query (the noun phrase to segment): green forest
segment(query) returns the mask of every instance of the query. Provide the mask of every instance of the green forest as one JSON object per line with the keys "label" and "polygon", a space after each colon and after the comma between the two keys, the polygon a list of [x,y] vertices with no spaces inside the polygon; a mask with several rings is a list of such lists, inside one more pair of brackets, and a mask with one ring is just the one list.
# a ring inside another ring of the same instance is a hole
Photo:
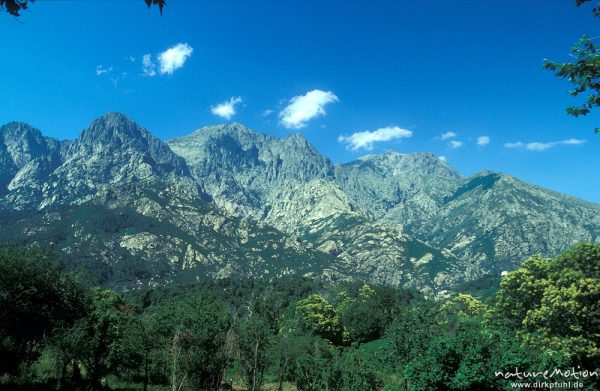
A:
{"label": "green forest", "polygon": [[596,371],[600,371],[600,245],[582,243],[551,260],[535,255],[523,262],[522,267],[498,279],[490,277],[475,281],[442,300],[427,299],[415,292],[355,282],[334,284],[297,277],[267,281],[220,280],[199,282],[193,285],[146,288],[124,292],[102,289],[76,273],[67,273],[57,256],[35,247],[0,247],[0,390],[302,390],[499,390],[515,388],[514,382],[569,382],[579,389],[594,390],[600,387]]}

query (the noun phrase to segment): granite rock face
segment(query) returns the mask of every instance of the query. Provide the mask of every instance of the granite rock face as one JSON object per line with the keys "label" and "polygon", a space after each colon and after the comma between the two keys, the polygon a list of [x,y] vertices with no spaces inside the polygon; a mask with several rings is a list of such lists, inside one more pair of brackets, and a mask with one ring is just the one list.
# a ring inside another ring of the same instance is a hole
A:
{"label": "granite rock face", "polygon": [[[527,256],[537,253],[552,257],[578,241],[600,241],[600,206],[522,182],[506,174],[486,172],[465,178],[440,159],[429,153],[402,154],[394,152],[366,156],[349,163],[334,166],[301,136],[296,135],[281,139],[254,132],[238,124],[202,128],[189,135],[168,141],[174,152],[185,158],[195,178],[218,203],[234,213],[262,220],[290,233],[311,232],[311,226],[316,220],[325,225],[328,218],[334,220],[342,215],[363,221],[379,234],[398,231],[409,237],[440,249],[460,260],[462,278],[471,279],[487,273],[495,273],[516,268]],[[346,248],[357,246],[362,241],[360,234],[348,235]],[[379,252],[377,256],[383,271],[388,258]],[[339,248],[328,241],[328,247]]]}
{"label": "granite rock face", "polygon": [[263,223],[232,216],[209,203],[199,200],[196,194],[190,193],[175,185],[149,188],[145,183],[116,189],[105,189],[98,192],[86,203],[46,207],[22,217],[11,224],[0,224],[0,238],[7,242],[40,245],[60,253],[72,270],[84,269],[101,284],[123,290],[144,286],[152,286],[195,281],[201,278],[278,278],[288,275],[338,277],[333,257],[297,240],[293,240],[279,231]]}
{"label": "granite rock face", "polygon": [[[186,163],[182,158],[174,154],[164,143],[124,115],[117,113],[108,113],[92,122],[73,143],[62,143],[59,155],[52,150],[39,148],[40,153],[35,155],[36,159],[27,159],[28,155],[20,154],[24,163],[17,170],[8,186],[9,192],[6,196],[7,200],[17,208],[42,208],[53,205],[74,204],[89,201],[96,192],[104,188],[127,185],[133,183],[152,183],[157,182],[186,184],[190,189],[197,187],[190,178]],[[58,143],[54,140],[49,144],[53,145]]]}
{"label": "granite rock face", "polygon": [[184,158],[190,168],[191,174],[213,198],[217,205],[231,212],[259,219],[265,218],[269,213],[273,200],[277,199],[279,193],[291,184],[304,183],[317,178],[332,179],[334,168],[331,162],[321,154],[300,135],[293,135],[280,139],[250,130],[241,124],[234,123],[230,125],[216,126],[201,129],[187,136],[173,139],[166,142],[174,152]]}
{"label": "granite rock face", "polygon": [[[42,136],[41,132],[27,124],[20,122],[12,122],[0,127],[0,194],[6,191],[9,184],[18,172],[30,163],[37,159],[50,160],[55,163],[54,169],[60,163],[61,149],[62,146],[60,142],[51,138]],[[33,165],[46,165],[42,161]]]}
{"label": "granite rock face", "polygon": [[489,172],[483,172],[464,180],[454,193],[445,199],[444,207],[432,218],[410,228],[412,232],[432,244],[450,249],[455,254],[464,259],[470,259],[480,268],[498,273],[504,270],[512,270],[519,266],[525,256],[532,254],[541,254],[545,256],[553,256],[579,242],[600,242],[600,207],[571,197],[528,184],[508,175]]}
{"label": "granite rock face", "polygon": [[433,155],[425,153],[369,155],[347,164],[334,164],[299,134],[280,139],[250,130],[239,123],[202,128],[186,136],[163,142],[122,114],[109,113],[93,121],[75,141],[59,141],[42,136],[41,132],[24,123],[13,122],[0,127],[0,242],[37,243],[62,253],[73,267],[86,266],[102,284],[128,289],[140,286],[192,280],[199,278],[276,278],[291,274],[313,276],[335,280],[356,279],[416,289],[432,295],[486,274],[514,269],[528,256],[537,252],[550,257],[579,241],[600,241],[600,206],[524,183],[506,174],[485,172],[466,178]]}

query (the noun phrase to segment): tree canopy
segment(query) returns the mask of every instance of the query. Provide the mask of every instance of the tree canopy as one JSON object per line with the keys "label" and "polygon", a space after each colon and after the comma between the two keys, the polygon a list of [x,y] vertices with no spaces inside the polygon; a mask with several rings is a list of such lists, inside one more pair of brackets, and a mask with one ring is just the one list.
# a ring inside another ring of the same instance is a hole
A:
{"label": "tree canopy", "polygon": [[[544,60],[544,68],[554,71],[558,77],[568,80],[575,87],[568,92],[574,97],[581,96],[585,97],[585,101],[578,106],[572,106],[567,108],[567,113],[575,117],[588,115],[594,107],[600,106],[600,51],[598,47],[589,36],[584,35],[577,44],[572,47],[571,54],[576,60],[569,62],[555,62],[548,60]],[[593,9],[594,15],[600,18],[600,5]],[[591,0],[576,0],[576,5],[579,6]],[[595,132],[600,134],[600,127],[596,127]]]}
{"label": "tree canopy", "polygon": [[[4,9],[7,13],[13,16],[18,17],[21,15],[21,11],[25,10],[29,7],[30,3],[34,3],[36,0],[0,0],[0,9]],[[163,9],[166,4],[166,0],[143,0],[149,8],[154,5],[158,6],[161,14],[162,14]]]}
{"label": "tree canopy", "polygon": [[[0,390],[26,389],[38,381],[51,389],[107,391],[111,390],[168,388],[182,391],[232,389],[289,389],[294,386],[300,391],[403,390],[510,390],[515,381],[494,375],[520,369],[534,372],[575,368],[600,372],[600,244],[583,243],[552,259],[535,255],[501,279],[499,291],[480,296],[487,288],[467,292],[459,290],[440,300],[429,300],[410,291],[356,282],[325,283],[301,278],[284,278],[271,281],[207,280],[188,285],[147,288],[122,293],[98,287],[85,288],[62,270],[56,257],[37,248],[0,247]],[[580,390],[600,390],[599,378],[584,378]],[[569,380],[561,374],[557,381]]]}

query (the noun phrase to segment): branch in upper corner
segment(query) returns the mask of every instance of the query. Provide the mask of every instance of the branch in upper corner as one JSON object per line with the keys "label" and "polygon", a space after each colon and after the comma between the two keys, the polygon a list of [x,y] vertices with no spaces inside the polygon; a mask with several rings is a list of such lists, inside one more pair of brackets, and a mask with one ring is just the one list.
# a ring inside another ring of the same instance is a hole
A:
{"label": "branch in upper corner", "polygon": [[[600,3],[598,3],[598,4],[592,11],[594,12],[595,16],[600,17]],[[592,1],[590,0],[575,0],[576,4],[578,7],[587,2]]]}
{"label": "branch in upper corner", "polygon": [[166,4],[166,0],[144,0],[148,7],[149,8],[153,5],[158,5],[161,15],[164,7]]}
{"label": "branch in upper corner", "polygon": [[0,0],[0,9],[4,9],[9,14],[17,17],[20,16],[20,11],[24,10],[28,8],[28,4],[30,1],[33,2],[34,0]]}
{"label": "branch in upper corner", "polygon": [[[26,10],[28,7],[29,3],[32,3],[36,0],[0,0],[0,11],[5,10],[9,14],[13,16],[18,17],[21,15],[21,11]],[[149,8],[154,5],[158,6],[162,16],[163,9],[166,5],[166,0],[144,0]]]}

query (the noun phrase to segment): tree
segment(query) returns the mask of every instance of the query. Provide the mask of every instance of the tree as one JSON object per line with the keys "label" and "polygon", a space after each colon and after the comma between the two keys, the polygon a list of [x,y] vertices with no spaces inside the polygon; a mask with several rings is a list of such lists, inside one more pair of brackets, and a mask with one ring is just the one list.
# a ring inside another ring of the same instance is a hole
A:
{"label": "tree", "polygon": [[519,339],[526,345],[536,347],[544,351],[556,352],[571,361],[573,365],[592,370],[600,367],[600,244],[582,243],[568,250],[554,259],[545,259],[538,256],[531,257],[517,270],[508,274],[501,282],[501,288],[497,296],[497,309],[502,315],[510,320],[510,324],[516,329]]}
{"label": "tree", "polygon": [[392,361],[395,365],[397,369],[409,361],[413,357],[426,349],[430,341],[438,332],[437,324],[438,312],[434,306],[424,304],[421,304],[410,307],[404,307],[398,314],[396,318],[389,326],[386,335],[387,338],[390,342]]}
{"label": "tree", "polygon": [[341,318],[344,328],[348,330],[350,341],[362,343],[373,340],[380,337],[383,333],[387,325],[388,317],[382,304],[378,299],[377,293],[370,286],[365,284],[360,288],[356,299],[349,298],[343,291],[340,296],[345,297],[338,307],[338,310],[341,314]]}
{"label": "tree", "polygon": [[380,390],[383,382],[378,378],[374,367],[374,363],[370,362],[362,353],[355,350],[350,349],[343,354],[336,362],[335,368],[337,371],[336,377],[340,377],[335,389],[342,391],[351,391],[360,390],[371,391]]}
{"label": "tree", "polygon": [[297,356],[292,368],[292,377],[299,391],[318,391],[331,389],[332,383],[336,383],[333,374],[333,363],[337,355],[333,347],[319,337],[310,336],[297,341],[303,345],[299,346],[302,352]]}
{"label": "tree", "polygon": [[[600,106],[600,50],[586,34],[580,40],[571,50],[572,54],[576,60],[572,62],[555,62],[544,59],[544,68],[554,71],[558,77],[565,79],[576,86],[569,93],[573,96],[585,95],[586,101],[579,106],[567,107],[567,113],[575,117],[588,115],[593,107]],[[600,6],[593,9],[594,14],[600,18]],[[579,6],[591,0],[576,0],[576,5]],[[600,127],[595,129],[596,133],[600,133]]]}
{"label": "tree", "polygon": [[311,343],[313,337],[311,336],[285,332],[283,332],[274,346],[274,356],[277,364],[278,380],[278,390],[283,391],[283,384],[284,380],[289,380],[293,372],[293,368],[299,357],[306,353]]}
{"label": "tree", "polygon": [[173,326],[169,327],[171,340],[170,350],[171,366],[171,382],[175,389],[189,389],[214,390],[219,389],[227,361],[224,349],[225,337],[229,327],[229,323],[225,307],[211,295],[205,292],[200,292],[192,295],[179,302],[172,302],[162,310],[170,312]]}
{"label": "tree", "polygon": [[90,310],[86,316],[78,321],[71,329],[64,333],[64,339],[68,342],[64,345],[69,347],[75,359],[84,366],[90,386],[94,390],[102,390],[102,379],[109,374],[117,374],[123,359],[123,340],[127,324],[131,316],[124,301],[120,295],[113,291],[95,288],[91,290]]}
{"label": "tree", "polygon": [[150,358],[151,349],[153,345],[146,321],[140,314],[136,313],[127,318],[122,326],[123,330],[121,342],[122,349],[121,360],[119,367],[119,376],[130,381],[141,381],[143,384],[143,390],[146,391],[150,380]]}
{"label": "tree", "polygon": [[[22,11],[27,9],[31,3],[35,2],[35,0],[0,0],[0,9],[3,9],[9,14],[16,17],[19,17],[21,12]],[[158,6],[162,16],[163,9],[166,4],[166,0],[144,0],[149,8],[154,5]]]}
{"label": "tree", "polygon": [[344,343],[344,329],[339,316],[333,306],[318,294],[311,294],[308,298],[298,301],[296,308],[296,317],[299,322],[300,331],[307,331],[312,332],[335,345],[340,345]]}
{"label": "tree", "polygon": [[47,336],[59,328],[69,327],[82,315],[85,296],[81,287],[67,275],[61,272],[61,268],[56,258],[51,254],[34,247],[20,248],[22,247],[0,247],[0,372],[16,373],[21,364],[27,366],[38,356]]}
{"label": "tree", "polygon": [[271,349],[273,342],[273,338],[268,321],[258,314],[254,314],[241,323],[239,327],[239,336],[238,340],[240,365],[244,373],[249,391],[257,391],[261,389],[263,382],[265,372],[271,363]]}

